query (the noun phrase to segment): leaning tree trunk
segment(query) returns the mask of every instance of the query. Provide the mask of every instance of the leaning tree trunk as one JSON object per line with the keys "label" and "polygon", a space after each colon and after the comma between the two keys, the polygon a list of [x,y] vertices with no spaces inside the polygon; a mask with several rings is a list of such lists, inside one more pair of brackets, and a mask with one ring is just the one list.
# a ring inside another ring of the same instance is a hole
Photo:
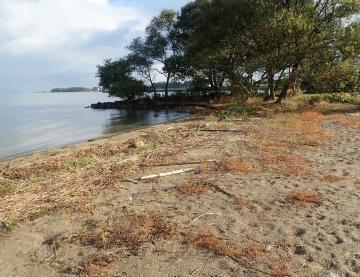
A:
{"label": "leaning tree trunk", "polygon": [[276,102],[276,103],[281,104],[282,102],[287,96],[289,88],[290,88],[295,84],[297,76],[298,68],[299,70],[299,65],[297,64],[296,63],[293,67],[292,73],[291,71],[288,81],[285,84]]}

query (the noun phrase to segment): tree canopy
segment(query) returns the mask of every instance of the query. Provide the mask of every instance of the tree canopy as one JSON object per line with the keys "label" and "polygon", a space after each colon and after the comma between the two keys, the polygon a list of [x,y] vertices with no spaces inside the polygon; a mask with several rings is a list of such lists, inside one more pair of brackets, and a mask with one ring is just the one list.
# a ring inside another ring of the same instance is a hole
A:
{"label": "tree canopy", "polygon": [[[143,82],[147,84],[156,97],[157,89],[154,84],[157,77],[165,82],[165,97],[167,97],[169,84],[177,80],[191,81],[193,93],[219,96],[232,94],[244,101],[250,94],[255,94],[260,84],[266,82],[268,86],[267,99],[274,99],[277,92],[279,102],[286,97],[289,90],[296,91],[300,89],[330,91],[355,91],[359,89],[360,77],[360,2],[355,0],[203,0],[195,0],[182,7],[180,11],[164,10],[158,16],[154,17],[146,28],[144,37],[134,39],[128,47],[129,55],[115,62],[105,61],[105,65],[97,67],[101,85],[112,95],[119,94],[118,90],[133,87],[119,84],[124,80],[138,89]],[[124,75],[123,67],[125,60],[127,64]],[[116,74],[123,74],[123,80]]]}

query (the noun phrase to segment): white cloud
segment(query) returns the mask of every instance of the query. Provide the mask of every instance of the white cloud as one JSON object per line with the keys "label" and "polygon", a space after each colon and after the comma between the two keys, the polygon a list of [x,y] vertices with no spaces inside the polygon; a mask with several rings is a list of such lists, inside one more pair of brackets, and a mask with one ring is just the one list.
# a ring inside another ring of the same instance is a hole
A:
{"label": "white cloud", "polygon": [[1,51],[10,51],[10,53],[27,53],[33,51],[38,51],[46,47],[65,47],[74,41],[83,41],[89,39],[94,32],[103,31],[111,31],[127,24],[127,23],[136,21],[136,24],[128,27],[135,31],[142,29],[145,25],[148,18],[142,14],[142,12],[131,7],[121,6],[113,6],[106,0],[39,0],[35,1],[27,0],[1,0],[0,12],[2,19],[0,30],[2,34],[10,34],[7,41],[1,45]]}
{"label": "white cloud", "polygon": [[131,38],[142,33],[151,16],[146,11],[126,5],[113,5],[107,0],[0,0],[0,80],[3,88],[16,89],[47,89],[53,86],[68,85],[94,84],[95,66],[101,62],[103,58],[121,56],[124,52],[124,48]]}

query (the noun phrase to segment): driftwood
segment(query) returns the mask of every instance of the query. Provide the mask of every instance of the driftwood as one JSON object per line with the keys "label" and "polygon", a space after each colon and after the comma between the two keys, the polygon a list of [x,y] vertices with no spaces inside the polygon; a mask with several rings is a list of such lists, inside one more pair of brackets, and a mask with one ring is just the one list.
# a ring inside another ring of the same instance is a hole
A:
{"label": "driftwood", "polygon": [[144,165],[148,166],[167,166],[184,165],[193,165],[200,164],[211,163],[215,163],[218,161],[209,159],[209,160],[198,161],[180,162],[161,163],[147,164]]}
{"label": "driftwood", "polygon": [[150,175],[141,177],[136,180],[143,180],[152,179],[160,177],[164,177],[174,175],[188,172],[193,171],[196,169],[194,168],[187,168],[185,169],[175,170],[168,172],[166,172],[155,174]]}
{"label": "driftwood", "polygon": [[197,217],[193,220],[191,221],[191,225],[192,224],[201,218],[208,215],[222,215],[218,213],[205,213]]}
{"label": "driftwood", "polygon": [[212,185],[213,188],[219,192],[220,192],[231,198],[237,198],[237,196],[235,196],[235,195],[228,192],[224,190],[218,186],[216,185]]}
{"label": "driftwood", "polygon": [[123,178],[123,180],[134,184],[138,184],[138,182],[134,180],[127,178]]}
{"label": "driftwood", "polygon": [[235,129],[200,129],[197,131],[204,132],[228,132],[241,133],[245,132],[243,130]]}

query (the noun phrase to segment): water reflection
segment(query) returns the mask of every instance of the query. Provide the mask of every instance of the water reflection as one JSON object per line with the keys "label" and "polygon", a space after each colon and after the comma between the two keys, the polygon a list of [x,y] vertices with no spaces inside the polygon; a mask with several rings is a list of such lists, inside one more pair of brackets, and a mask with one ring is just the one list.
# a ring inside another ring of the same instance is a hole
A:
{"label": "water reflection", "polygon": [[[39,151],[68,144],[75,143],[98,137],[104,135],[127,131],[144,126],[159,124],[184,117],[189,114],[170,110],[147,110],[130,108],[118,110],[98,110],[84,109],[84,107],[92,103],[96,103],[99,98],[104,97],[104,95],[87,94],[81,93],[79,94],[48,94],[29,99],[29,94],[24,99],[16,101],[16,105],[2,105],[0,109],[0,158]],[[35,101],[38,97],[42,100]]]}
{"label": "water reflection", "polygon": [[108,134],[125,131],[143,126],[146,126],[160,124],[169,121],[181,118],[187,115],[181,112],[172,111],[166,110],[142,110],[131,108],[126,109],[118,110],[112,110],[110,114],[110,119],[104,127],[103,132],[104,134]]}

